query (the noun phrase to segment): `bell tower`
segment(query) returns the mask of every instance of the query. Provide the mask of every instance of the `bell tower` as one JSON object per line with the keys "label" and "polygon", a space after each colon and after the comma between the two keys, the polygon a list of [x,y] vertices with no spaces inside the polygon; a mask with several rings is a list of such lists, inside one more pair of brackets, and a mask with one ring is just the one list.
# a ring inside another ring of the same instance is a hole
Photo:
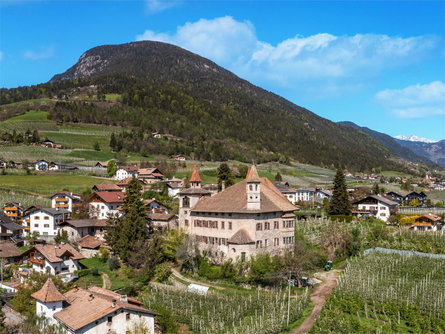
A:
{"label": "bell tower", "polygon": [[253,164],[249,170],[246,177],[246,183],[247,205],[247,210],[259,210],[261,207],[261,191],[260,193],[261,182],[255,165]]}

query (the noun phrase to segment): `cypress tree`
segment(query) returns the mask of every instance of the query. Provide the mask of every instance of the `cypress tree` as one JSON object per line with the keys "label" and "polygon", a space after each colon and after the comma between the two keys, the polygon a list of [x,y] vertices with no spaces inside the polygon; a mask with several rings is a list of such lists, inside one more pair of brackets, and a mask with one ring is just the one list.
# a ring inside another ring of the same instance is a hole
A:
{"label": "cypress tree", "polygon": [[351,215],[351,206],[348,194],[343,170],[340,168],[338,168],[334,180],[334,185],[333,196],[329,208],[329,215]]}
{"label": "cypress tree", "polygon": [[125,263],[129,258],[136,242],[145,240],[147,236],[146,218],[145,211],[141,197],[141,191],[142,189],[139,181],[134,177],[129,183],[125,195],[125,199],[123,209],[124,214],[117,222],[115,232],[116,232],[115,239],[115,249]]}
{"label": "cypress tree", "polygon": [[283,180],[280,172],[278,171],[276,175],[275,176],[274,180],[277,181],[281,182]]}
{"label": "cypress tree", "polygon": [[217,172],[218,180],[218,189],[221,190],[222,188],[222,183],[224,180],[225,184],[225,187],[228,187],[234,184],[234,178],[231,170],[227,163],[221,163],[218,168]]}

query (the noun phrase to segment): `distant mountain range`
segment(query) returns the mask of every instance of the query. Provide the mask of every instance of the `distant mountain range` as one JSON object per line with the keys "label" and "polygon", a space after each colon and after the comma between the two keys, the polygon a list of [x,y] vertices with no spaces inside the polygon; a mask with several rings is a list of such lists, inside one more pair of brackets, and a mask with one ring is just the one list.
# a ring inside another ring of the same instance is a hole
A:
{"label": "distant mountain range", "polygon": [[394,137],[395,139],[404,140],[402,141],[420,142],[429,143],[433,143],[437,142],[437,141],[412,135],[408,137],[403,135],[399,135]]}
{"label": "distant mountain range", "polygon": [[[413,135],[409,137],[402,136],[398,136],[394,138],[386,134],[372,130],[366,127],[361,127],[352,122],[344,121],[346,122],[338,122],[341,124],[352,127],[368,134],[396,155],[402,158],[410,161],[422,163],[431,166],[436,164],[445,168],[445,140],[436,142],[425,138],[421,138]],[[398,139],[400,138],[406,138],[404,139]]]}
{"label": "distant mountain range", "polygon": [[[123,135],[118,139],[123,142],[116,145],[128,151],[191,155],[202,160],[217,160],[264,161],[294,159],[304,163],[328,167],[343,166],[352,171],[365,171],[377,167],[385,169],[408,170],[407,166],[396,157],[432,165],[428,159],[418,156],[400,145],[390,137],[346,123],[339,124],[320,117],[310,111],[250,83],[205,58],[173,45],[159,42],[142,41],[118,45],[106,45],[93,48],[84,53],[76,64],[63,73],[55,75],[49,83],[0,91],[0,103],[5,104],[33,98],[60,96],[65,99],[50,110],[52,119],[61,122],[80,122],[116,125],[136,129],[132,136]],[[172,143],[167,141],[160,146],[149,139],[152,131],[166,133],[183,140]],[[104,99],[106,94],[119,94],[118,100],[111,102],[82,98],[79,94],[92,96],[91,89]]]}
{"label": "distant mountain range", "polygon": [[437,142],[425,142],[408,140],[404,140],[396,139],[397,142],[404,147],[409,149],[416,154],[425,157],[443,167],[445,167],[445,139]]}

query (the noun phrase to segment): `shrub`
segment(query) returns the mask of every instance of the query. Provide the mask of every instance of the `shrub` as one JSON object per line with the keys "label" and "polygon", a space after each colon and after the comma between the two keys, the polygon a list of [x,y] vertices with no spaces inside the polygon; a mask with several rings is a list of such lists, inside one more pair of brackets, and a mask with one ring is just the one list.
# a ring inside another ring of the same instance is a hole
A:
{"label": "shrub", "polygon": [[75,272],[73,273],[79,277],[87,276],[88,274],[92,273],[92,269],[95,269],[96,269],[97,272],[97,269],[98,268],[93,268],[91,269],[88,268],[84,269],[83,269],[75,271]]}
{"label": "shrub", "polygon": [[97,255],[100,260],[105,263],[106,262],[107,262],[110,256],[110,253],[108,249],[101,247],[98,252]]}
{"label": "shrub", "polygon": [[108,259],[108,264],[109,268],[111,271],[116,270],[120,268],[120,264],[119,259],[115,256],[113,256]]}
{"label": "shrub", "polygon": [[164,262],[156,267],[155,272],[156,281],[163,282],[167,281],[171,274],[171,269],[168,263],[166,262]]}
{"label": "shrub", "polygon": [[329,215],[332,221],[343,221],[348,222],[348,223],[352,221],[354,217],[349,215]]}
{"label": "shrub", "polygon": [[91,274],[94,276],[99,276],[99,271],[97,267],[92,267],[91,270]]}

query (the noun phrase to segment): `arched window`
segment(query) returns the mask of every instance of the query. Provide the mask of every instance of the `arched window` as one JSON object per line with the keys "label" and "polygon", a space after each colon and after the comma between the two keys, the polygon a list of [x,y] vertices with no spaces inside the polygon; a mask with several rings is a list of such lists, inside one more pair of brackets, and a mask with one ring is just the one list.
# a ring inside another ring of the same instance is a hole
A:
{"label": "arched window", "polygon": [[252,185],[250,183],[249,188],[249,190],[252,191],[253,189]]}
{"label": "arched window", "polygon": [[190,198],[186,197],[184,197],[182,201],[183,206],[182,204],[182,206],[187,208],[190,207]]}

